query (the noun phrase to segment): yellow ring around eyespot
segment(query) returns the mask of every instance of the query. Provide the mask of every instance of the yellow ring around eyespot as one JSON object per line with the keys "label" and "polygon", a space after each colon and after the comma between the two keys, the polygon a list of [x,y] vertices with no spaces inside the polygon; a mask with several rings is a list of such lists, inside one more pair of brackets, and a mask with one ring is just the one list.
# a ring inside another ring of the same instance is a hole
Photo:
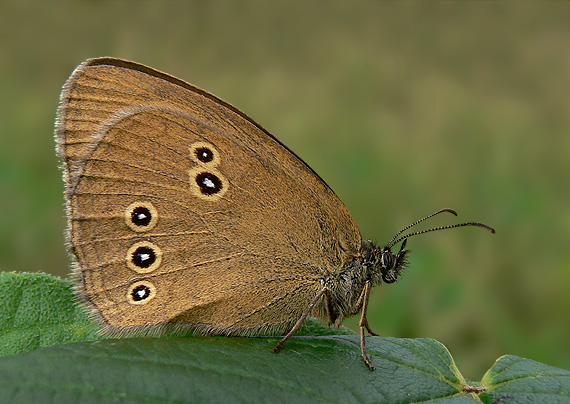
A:
{"label": "yellow ring around eyespot", "polygon": [[[220,162],[220,155],[217,149],[212,145],[206,142],[199,141],[194,143],[189,146],[190,150],[190,158],[195,162],[203,167],[212,168],[216,167]],[[206,148],[212,152],[213,156],[212,161],[208,162],[203,162],[198,159],[196,155],[196,150],[199,148]]]}
{"label": "yellow ring around eyespot", "polygon": [[[149,202],[137,201],[129,205],[125,211],[125,221],[128,227],[136,232],[144,232],[149,231],[155,227],[158,221],[158,213],[155,207]],[[149,224],[145,226],[139,226],[132,222],[132,214],[134,210],[139,207],[143,207],[149,210],[151,217]]]}
{"label": "yellow ring around eyespot", "polygon": [[[162,252],[160,248],[154,244],[146,241],[142,241],[134,244],[128,249],[126,256],[126,262],[128,267],[134,271],[138,273],[149,273],[153,271],[159,267],[161,263],[162,257]],[[132,261],[133,256],[135,252],[139,247],[144,247],[148,248],[152,250],[155,256],[155,260],[149,267],[145,268],[139,267],[135,265]]]}
{"label": "yellow ring around eyespot", "polygon": [[[140,281],[131,285],[127,293],[127,300],[130,304],[137,305],[141,305],[147,303],[155,297],[156,293],[156,288],[151,282],[147,281]],[[135,288],[140,287],[138,286],[143,286],[147,287],[150,291],[149,296],[142,300],[138,301],[134,300],[132,294]]]}
{"label": "yellow ring around eyespot", "polygon": [[[226,178],[218,171],[214,169],[205,167],[197,167],[189,170],[189,178],[190,190],[193,195],[205,200],[210,201],[216,201],[224,195],[228,189],[229,184]],[[198,175],[202,173],[207,173],[215,175],[219,179],[221,183],[221,191],[208,195],[203,193],[197,183],[196,178],[197,174]]]}

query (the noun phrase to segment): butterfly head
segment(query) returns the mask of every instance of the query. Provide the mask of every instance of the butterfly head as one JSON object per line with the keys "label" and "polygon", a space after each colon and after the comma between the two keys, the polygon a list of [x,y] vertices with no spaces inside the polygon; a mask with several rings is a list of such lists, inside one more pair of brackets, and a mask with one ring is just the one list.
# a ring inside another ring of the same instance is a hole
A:
{"label": "butterfly head", "polygon": [[[406,234],[400,237],[400,235],[411,227],[431,217],[444,212],[448,212],[457,215],[456,211],[446,208],[435,212],[407,226],[398,232],[385,247],[378,247],[370,242],[366,242],[365,249],[367,251],[364,257],[364,266],[371,269],[373,273],[372,277],[376,283],[380,283],[380,279],[386,283],[394,283],[402,273],[408,262],[408,255],[410,251],[405,249],[407,241],[409,237],[428,232],[466,226],[470,226],[483,227],[495,234],[495,230],[489,226],[482,223],[474,222],[470,222],[438,227],[428,229]],[[398,253],[394,253],[390,250],[401,241],[402,243]]]}
{"label": "butterfly head", "polygon": [[395,254],[391,250],[391,246],[381,247],[379,251],[379,259],[377,265],[383,281],[388,284],[396,281],[401,274],[408,263],[408,255],[410,251],[405,249],[407,240],[404,240],[400,248],[399,252]]}
{"label": "butterfly head", "polygon": [[394,283],[402,273],[408,263],[408,255],[410,251],[405,249],[407,240],[404,240],[398,252],[392,252],[393,245],[382,246],[378,246],[369,241],[365,241],[365,251],[363,263],[370,278],[376,284],[383,282],[388,283]]}

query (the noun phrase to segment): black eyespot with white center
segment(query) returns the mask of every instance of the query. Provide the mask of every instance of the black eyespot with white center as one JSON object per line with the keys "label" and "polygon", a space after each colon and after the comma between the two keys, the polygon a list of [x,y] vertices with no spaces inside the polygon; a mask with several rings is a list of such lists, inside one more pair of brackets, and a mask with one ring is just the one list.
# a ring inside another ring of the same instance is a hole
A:
{"label": "black eyespot with white center", "polygon": [[152,248],[145,246],[141,246],[136,248],[132,255],[132,264],[139,268],[146,269],[150,267],[157,259],[155,252]]}
{"label": "black eyespot with white center", "polygon": [[127,250],[126,261],[128,267],[138,273],[148,273],[153,271],[160,266],[162,258],[162,250],[156,245],[147,241],[142,241],[134,244]]}
{"label": "black eyespot with white center", "polygon": [[211,195],[216,194],[222,191],[223,187],[222,181],[215,174],[208,172],[202,172],[197,174],[195,178],[196,183],[199,188],[201,193],[205,195]]}
{"label": "black eyespot with white center", "polygon": [[137,206],[131,213],[131,222],[137,226],[148,226],[152,220],[152,216],[150,211],[147,207],[143,206]]}
{"label": "black eyespot with white center", "polygon": [[195,155],[198,160],[203,163],[208,163],[214,160],[214,152],[210,149],[207,147],[202,146],[195,149],[194,152]]}
{"label": "black eyespot with white center", "polygon": [[218,201],[227,191],[228,193],[229,182],[222,172],[208,166],[197,166],[199,167],[194,167],[189,170],[189,182],[191,194],[201,199],[213,202]]}
{"label": "black eyespot with white center", "polygon": [[129,303],[135,305],[142,305],[147,303],[151,300],[156,296],[156,287],[149,281],[140,281],[135,283],[130,286],[127,292],[126,298]]}
{"label": "black eyespot with white center", "polygon": [[125,212],[125,221],[128,227],[136,232],[147,232],[156,226],[158,219],[158,213],[155,207],[149,202],[141,201],[137,201],[128,206]]}
{"label": "black eyespot with white center", "polygon": [[219,152],[215,146],[207,142],[202,141],[198,141],[189,145],[190,157],[193,161],[204,168],[212,169],[218,166],[221,160]]}
{"label": "black eyespot with white center", "polygon": [[151,293],[151,289],[148,286],[144,285],[139,285],[134,288],[131,292],[131,294],[132,300],[136,302],[144,300],[150,297]]}

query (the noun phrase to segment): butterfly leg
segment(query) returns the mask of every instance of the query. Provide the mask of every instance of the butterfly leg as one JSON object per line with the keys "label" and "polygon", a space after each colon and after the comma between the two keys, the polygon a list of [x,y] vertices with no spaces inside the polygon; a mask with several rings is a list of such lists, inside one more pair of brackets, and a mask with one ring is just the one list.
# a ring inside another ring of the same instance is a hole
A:
{"label": "butterfly leg", "polygon": [[378,336],[380,335],[372,331],[369,325],[366,315],[367,306],[368,302],[369,294],[372,286],[369,280],[365,286],[355,306],[357,307],[362,305],[362,317],[360,321],[360,326],[364,326],[369,334],[374,336]]}
{"label": "butterfly leg", "polygon": [[365,328],[369,333],[373,335],[377,335],[370,330],[366,316],[367,306],[370,292],[372,285],[370,281],[367,281],[363,293],[362,313],[361,318],[359,323],[360,329],[361,349],[361,353],[364,360],[366,364],[370,370],[374,370],[375,367],[366,351],[365,340]]}
{"label": "butterfly leg", "polygon": [[323,295],[328,289],[327,287],[324,287],[315,297],[310,303],[299,319],[295,324],[291,330],[287,333],[273,349],[273,352],[278,353],[283,346],[291,337],[293,335],[299,330],[310,313],[315,305],[320,299]]}

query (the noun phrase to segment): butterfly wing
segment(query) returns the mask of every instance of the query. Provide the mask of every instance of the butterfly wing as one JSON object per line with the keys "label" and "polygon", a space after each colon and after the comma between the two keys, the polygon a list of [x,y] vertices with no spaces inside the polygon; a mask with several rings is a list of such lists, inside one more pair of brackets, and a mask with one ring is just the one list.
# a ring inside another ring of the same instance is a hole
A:
{"label": "butterfly wing", "polygon": [[69,222],[68,239],[77,264],[75,270],[81,294],[110,331],[147,330],[166,324],[186,326],[208,333],[242,334],[283,331],[294,323],[322,287],[321,279],[344,265],[360,252],[361,238],[353,219],[333,191],[298,157],[243,113],[218,98],[185,82],[135,63],[107,58],[89,60],[77,68],[63,88],[56,132],[59,153],[63,157]]}

